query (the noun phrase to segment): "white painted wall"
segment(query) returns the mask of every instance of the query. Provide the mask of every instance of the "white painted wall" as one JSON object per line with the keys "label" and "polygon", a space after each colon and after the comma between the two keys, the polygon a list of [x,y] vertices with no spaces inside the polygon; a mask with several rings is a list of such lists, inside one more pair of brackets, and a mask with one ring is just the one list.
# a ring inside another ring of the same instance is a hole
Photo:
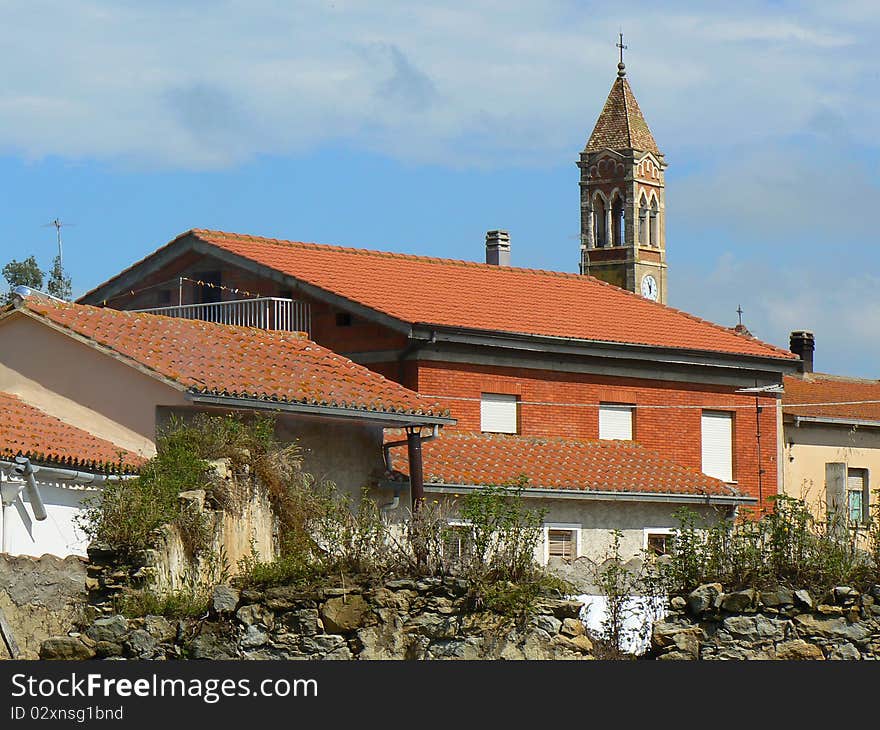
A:
{"label": "white painted wall", "polygon": [[[653,623],[663,618],[667,613],[667,599],[631,596],[624,609],[626,616],[623,623],[624,633],[621,649],[639,655],[643,654],[649,647]],[[585,604],[581,611],[581,619],[589,632],[597,636],[602,634],[603,624],[607,614],[607,598],[601,595],[583,594],[571,597],[575,600],[581,601]]]}
{"label": "white painted wall", "polygon": [[83,510],[83,501],[98,496],[99,492],[91,489],[75,489],[40,483],[39,490],[48,516],[46,520],[37,521],[27,497],[26,490],[22,492],[12,506],[8,507],[5,522],[9,530],[6,536],[6,552],[11,555],[25,555],[39,557],[45,554],[52,554],[63,558],[72,555],[85,556],[88,540],[76,524],[73,518]]}

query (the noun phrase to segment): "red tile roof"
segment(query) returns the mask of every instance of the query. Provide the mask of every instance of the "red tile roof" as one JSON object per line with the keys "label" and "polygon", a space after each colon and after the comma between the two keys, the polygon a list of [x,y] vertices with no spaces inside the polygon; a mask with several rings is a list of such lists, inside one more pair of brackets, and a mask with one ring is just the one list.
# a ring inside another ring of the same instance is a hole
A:
{"label": "red tile roof", "polygon": [[192,230],[172,241],[168,247],[188,236],[291,276],[406,323],[577,339],[789,359],[796,358],[791,353],[755,339],[739,336],[728,328],[719,326],[588,276],[536,270],[282,240],[204,230]]}
{"label": "red tile roof", "polygon": [[146,461],[143,457],[67,423],[25,402],[15,395],[0,392],[0,458],[9,459],[21,455],[38,462],[57,464],[75,469],[123,472],[133,472]]}
{"label": "red tile roof", "polygon": [[302,333],[271,331],[60,302],[32,294],[19,305],[20,310],[105,348],[131,362],[178,384],[192,392],[366,411],[411,415],[444,416],[447,411],[433,402],[311,341]]}
{"label": "red tile roof", "polygon": [[[473,433],[454,430],[422,445],[425,482],[455,485],[512,485],[526,477],[526,487],[572,491],[623,492],[661,494],[739,496],[736,491],[721,481],[680,465],[634,442],[605,440],[578,440],[555,437],[540,438],[511,435]],[[406,446],[391,448],[393,467],[408,475]]]}
{"label": "red tile roof", "polygon": [[809,373],[802,376],[785,376],[783,383],[785,391],[782,400],[784,413],[791,415],[832,418],[880,422],[880,381],[836,376],[818,373]]}
{"label": "red tile roof", "polygon": [[604,149],[619,150],[628,150],[632,149],[660,154],[657,144],[640,109],[627,79],[618,77],[614,82],[593,131],[585,148],[586,153]]}

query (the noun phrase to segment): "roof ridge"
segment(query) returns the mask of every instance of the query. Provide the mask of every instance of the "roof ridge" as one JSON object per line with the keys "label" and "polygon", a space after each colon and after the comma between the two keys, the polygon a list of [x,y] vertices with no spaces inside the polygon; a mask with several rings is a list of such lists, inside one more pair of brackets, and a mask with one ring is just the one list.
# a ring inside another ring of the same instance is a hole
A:
{"label": "roof ridge", "polygon": [[[641,302],[673,311],[701,324],[709,325],[719,331],[731,334],[731,329],[666,304],[647,299],[636,293],[601,280],[591,275],[512,266],[502,267],[491,264],[455,259],[392,252],[388,252],[329,244],[278,239],[206,229],[192,229],[193,235],[211,234],[223,237],[232,237],[281,245],[306,247],[321,250],[333,250],[348,253],[368,255],[377,258],[389,257],[435,264],[456,265],[509,273],[533,274],[551,276],[577,281],[587,280],[606,287],[610,290],[636,298]],[[785,355],[792,355],[789,351],[754,337],[752,339],[765,346]]]}

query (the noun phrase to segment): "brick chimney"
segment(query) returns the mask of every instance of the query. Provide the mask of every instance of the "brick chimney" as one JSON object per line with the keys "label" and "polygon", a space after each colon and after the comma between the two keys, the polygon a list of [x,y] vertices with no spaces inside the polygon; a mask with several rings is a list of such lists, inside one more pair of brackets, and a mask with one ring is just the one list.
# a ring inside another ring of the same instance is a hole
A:
{"label": "brick chimney", "polygon": [[813,366],[815,346],[814,333],[807,331],[792,331],[790,334],[790,351],[797,355],[802,361],[800,368],[802,373],[813,373]]}
{"label": "brick chimney", "polygon": [[486,263],[499,266],[510,266],[510,237],[508,231],[502,230],[491,230],[486,233]]}

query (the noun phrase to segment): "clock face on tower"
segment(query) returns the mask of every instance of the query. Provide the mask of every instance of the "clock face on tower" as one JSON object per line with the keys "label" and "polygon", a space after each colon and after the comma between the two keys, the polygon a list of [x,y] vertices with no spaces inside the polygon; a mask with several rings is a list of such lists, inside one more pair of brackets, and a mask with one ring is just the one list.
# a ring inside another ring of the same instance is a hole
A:
{"label": "clock face on tower", "polygon": [[643,276],[641,283],[641,293],[644,297],[653,301],[657,301],[659,294],[659,288],[655,279],[650,273]]}

